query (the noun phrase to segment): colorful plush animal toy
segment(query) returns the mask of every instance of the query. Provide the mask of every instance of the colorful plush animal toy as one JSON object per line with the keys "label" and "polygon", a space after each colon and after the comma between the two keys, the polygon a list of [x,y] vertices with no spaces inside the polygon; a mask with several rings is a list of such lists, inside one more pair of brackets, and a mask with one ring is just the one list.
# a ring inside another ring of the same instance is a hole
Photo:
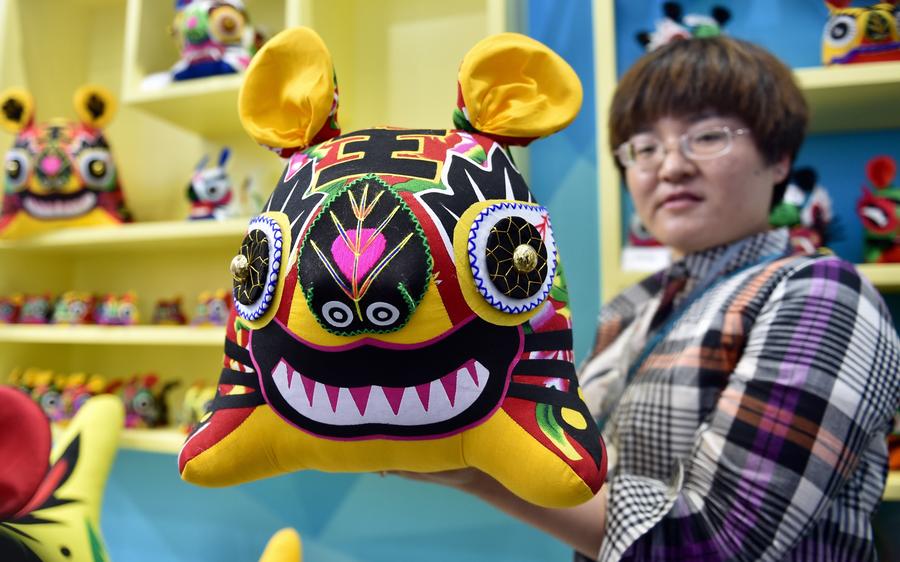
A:
{"label": "colorful plush animal toy", "polygon": [[225,290],[220,289],[213,292],[209,291],[202,292],[198,297],[198,302],[191,323],[193,325],[221,326],[225,325],[232,311],[232,302],[231,295]]}
{"label": "colorful plush animal toy", "polygon": [[9,297],[0,297],[0,324],[13,324],[19,321],[19,314],[22,306],[23,298],[21,295],[14,295]]}
{"label": "colorful plush animal toy", "polygon": [[187,318],[183,311],[181,296],[170,299],[160,299],[155,306],[152,318],[152,323],[156,325],[182,325],[187,324]]}
{"label": "colorful plush animal toy", "polygon": [[168,425],[168,395],[174,387],[178,385],[178,381],[170,381],[162,383],[156,374],[149,374],[133,377],[124,383],[119,390],[119,395],[125,407],[125,428],[152,428]]}
{"label": "colorful plush animal toy", "polygon": [[95,301],[94,295],[85,292],[75,291],[67,291],[58,298],[55,304],[52,318],[52,322],[58,324],[66,324],[81,325],[93,323],[93,316]]}
{"label": "colorful plush animal toy", "polygon": [[398,470],[429,472],[473,466],[485,471],[529,502],[550,506],[572,506],[592,497],[604,481],[606,459],[602,439],[580,395],[573,362],[571,324],[565,280],[547,209],[537,203],[504,144],[524,144],[562,129],[576,116],[583,97],[579,80],[567,63],[544,45],[520,34],[504,33],[482,40],[465,56],[459,71],[455,129],[371,128],[341,135],[336,125],[336,91],[331,56],[316,32],[298,27],[278,34],[253,58],[239,96],[239,113],[246,131],[260,143],[290,157],[280,181],[261,213],[250,220],[243,243],[232,262],[234,310],[226,332],[225,363],[211,415],[187,440],[178,458],[182,477],[190,482],[211,486],[229,485],[302,469],[347,472]]}
{"label": "colorful plush animal toy", "polygon": [[97,324],[104,325],[134,325],[138,323],[139,319],[139,312],[137,306],[137,295],[133,292],[128,292],[119,296],[111,293],[103,296],[100,300],[95,309],[95,320]]}
{"label": "colorful plush animal toy", "polygon": [[890,156],[876,156],[867,163],[866,174],[874,189],[863,186],[863,195],[857,203],[857,213],[862,221],[865,230],[864,241],[864,261],[870,263],[900,263],[900,186],[891,183],[896,179],[896,162]]}
{"label": "colorful plush animal toy", "polygon": [[27,91],[12,88],[0,94],[0,117],[5,128],[17,134],[13,146],[5,155],[4,194],[0,223],[0,237],[15,238],[62,227],[119,224],[128,219],[117,170],[102,130],[111,120],[116,108],[115,98],[106,90],[98,86],[85,86],[76,91],[73,101],[80,121],[72,122],[58,119],[43,123],[34,123],[34,101]]}
{"label": "colorful plush animal toy", "polygon": [[720,6],[713,6],[709,16],[700,14],[684,14],[681,5],[677,2],[664,2],[663,7],[664,18],[656,21],[654,32],[642,31],[636,34],[637,41],[648,51],[652,51],[672,41],[694,37],[708,37],[722,35],[724,26],[731,19],[731,13],[727,8]]}
{"label": "colorful plush animal toy", "polygon": [[811,254],[817,249],[826,246],[835,236],[836,227],[831,200],[826,189],[818,183],[818,175],[812,167],[802,167],[792,172],[791,177],[781,201],[770,213],[770,223],[773,227],[789,227],[791,243],[795,250]]}
{"label": "colorful plush animal toy", "polygon": [[233,195],[233,188],[230,176],[225,169],[230,153],[229,148],[223,148],[220,153],[218,161],[216,166],[207,168],[209,157],[205,155],[197,165],[187,190],[188,198],[191,204],[189,219],[193,220],[206,219],[224,219],[233,215],[231,210]]}
{"label": "colorful plush animal toy", "polygon": [[826,65],[900,60],[900,11],[895,0],[875,3],[864,7],[851,7],[852,0],[824,0],[830,14],[824,29],[822,39],[822,62]]}
{"label": "colorful plush animal toy", "polygon": [[25,295],[19,317],[19,323],[24,324],[45,324],[49,323],[53,309],[53,297],[49,294],[41,295]]}
{"label": "colorful plush animal toy", "polygon": [[172,29],[181,50],[181,57],[171,70],[173,80],[184,80],[216,75],[236,73],[245,70],[251,58],[263,41],[262,34],[250,24],[243,0],[176,0],[176,13]]}
{"label": "colorful plush animal toy", "polygon": [[186,390],[183,400],[179,424],[186,433],[192,433],[208,416],[211,410],[212,403],[215,398],[217,391],[217,386],[208,384],[201,381],[197,381]]}
{"label": "colorful plush animal toy", "polygon": [[116,451],[123,418],[122,404],[115,397],[107,395],[91,398],[51,446],[51,430],[47,419],[39,408],[28,396],[11,387],[0,387],[0,427],[6,428],[0,434],[0,491],[0,560],[12,562],[99,562],[108,560],[100,528],[100,513],[104,488]]}

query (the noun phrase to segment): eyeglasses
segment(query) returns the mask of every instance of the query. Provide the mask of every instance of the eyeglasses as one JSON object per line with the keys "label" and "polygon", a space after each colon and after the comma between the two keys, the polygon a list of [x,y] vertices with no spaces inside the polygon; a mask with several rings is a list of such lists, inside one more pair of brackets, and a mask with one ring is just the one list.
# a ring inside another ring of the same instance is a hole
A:
{"label": "eyeglasses", "polygon": [[[726,154],[731,150],[735,136],[746,134],[750,132],[748,128],[732,129],[726,126],[720,126],[682,134],[678,139],[681,152],[686,158],[693,160],[706,160],[713,159]],[[669,150],[659,138],[649,135],[642,135],[631,139],[623,143],[615,150],[615,154],[620,164],[626,168],[634,166],[645,171],[652,171],[657,169],[663,162]]]}

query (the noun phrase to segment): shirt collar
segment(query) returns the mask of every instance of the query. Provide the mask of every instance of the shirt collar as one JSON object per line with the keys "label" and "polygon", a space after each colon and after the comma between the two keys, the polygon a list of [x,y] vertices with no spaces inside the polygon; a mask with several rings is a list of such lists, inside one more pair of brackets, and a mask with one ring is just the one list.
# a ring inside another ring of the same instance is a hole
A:
{"label": "shirt collar", "polygon": [[[664,280],[684,276],[688,277],[687,289],[703,281],[715,266],[715,275],[725,275],[743,267],[753,264],[768,256],[786,253],[789,249],[789,234],[787,228],[779,228],[755,234],[734,242],[687,255],[672,264],[665,273]],[[729,251],[732,247],[741,245],[740,249],[728,258],[727,264],[717,264]]]}

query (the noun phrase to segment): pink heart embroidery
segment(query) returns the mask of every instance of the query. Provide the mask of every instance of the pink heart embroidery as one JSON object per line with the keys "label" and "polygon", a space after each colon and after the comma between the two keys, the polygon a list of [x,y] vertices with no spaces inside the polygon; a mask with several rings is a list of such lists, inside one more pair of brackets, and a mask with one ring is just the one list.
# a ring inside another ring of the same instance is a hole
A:
{"label": "pink heart embroidery", "polygon": [[353,271],[355,255],[354,248],[349,248],[343,237],[337,236],[331,246],[331,253],[336,263],[347,279],[358,283],[372,268],[383,255],[386,245],[386,239],[382,233],[374,234],[376,229],[361,229],[360,236],[361,242],[356,241],[357,230],[353,229],[346,232],[351,244],[361,249],[365,247],[364,251],[359,255],[355,280],[353,276]]}

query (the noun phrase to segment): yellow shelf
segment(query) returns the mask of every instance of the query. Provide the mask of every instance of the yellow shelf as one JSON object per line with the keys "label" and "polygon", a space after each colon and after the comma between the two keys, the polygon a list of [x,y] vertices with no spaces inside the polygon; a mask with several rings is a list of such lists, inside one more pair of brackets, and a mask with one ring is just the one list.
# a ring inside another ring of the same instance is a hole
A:
{"label": "yellow shelf", "polygon": [[0,344],[6,343],[69,344],[107,346],[208,346],[221,347],[226,333],[223,327],[197,326],[103,326],[96,325],[74,326],[52,325],[0,325]]}
{"label": "yellow shelf", "polygon": [[173,83],[159,90],[126,92],[123,98],[123,103],[150,113],[183,128],[209,138],[227,137],[244,133],[237,114],[238,92],[244,75],[233,74]]}
{"label": "yellow shelf", "polygon": [[883,496],[883,500],[888,501],[900,501],[900,470],[895,470],[889,472]]}
{"label": "yellow shelf", "polygon": [[856,267],[875,287],[882,291],[889,292],[893,292],[900,291],[900,264],[861,264]]}
{"label": "yellow shelf", "polygon": [[161,428],[159,429],[124,429],[120,438],[120,447],[125,449],[156,453],[175,454],[179,453],[187,435],[181,430],[173,428]]}
{"label": "yellow shelf", "polygon": [[0,251],[59,251],[132,250],[138,248],[167,249],[171,247],[181,249],[225,243],[232,243],[237,248],[246,229],[248,220],[243,218],[218,221],[183,221],[132,223],[119,226],[65,229],[20,240],[0,241]]}
{"label": "yellow shelf", "polygon": [[810,105],[812,112],[810,130],[817,133],[873,129],[887,129],[900,127],[900,111],[893,110],[900,96],[900,62],[882,62],[796,69],[795,75]]}

